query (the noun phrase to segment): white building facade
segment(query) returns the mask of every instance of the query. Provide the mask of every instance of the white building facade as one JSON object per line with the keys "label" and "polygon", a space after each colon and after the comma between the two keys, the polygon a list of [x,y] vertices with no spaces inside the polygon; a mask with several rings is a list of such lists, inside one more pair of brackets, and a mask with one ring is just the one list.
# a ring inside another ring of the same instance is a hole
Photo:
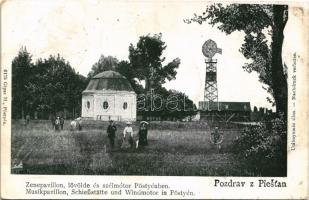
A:
{"label": "white building facade", "polygon": [[136,94],[133,90],[128,80],[117,72],[111,71],[105,71],[93,77],[90,81],[86,89],[82,94],[82,119],[99,120],[106,121],[110,120],[119,121],[136,121]]}

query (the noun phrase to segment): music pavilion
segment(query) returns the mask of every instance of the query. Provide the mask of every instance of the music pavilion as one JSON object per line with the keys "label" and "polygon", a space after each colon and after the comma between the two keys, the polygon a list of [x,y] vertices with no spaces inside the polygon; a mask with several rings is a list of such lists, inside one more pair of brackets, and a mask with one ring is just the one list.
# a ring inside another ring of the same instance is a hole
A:
{"label": "music pavilion", "polygon": [[111,120],[118,121],[136,121],[136,94],[132,88],[128,80],[123,76],[117,72],[113,71],[105,71],[98,74],[91,79],[86,89],[82,93],[82,119],[100,120],[105,121]]}

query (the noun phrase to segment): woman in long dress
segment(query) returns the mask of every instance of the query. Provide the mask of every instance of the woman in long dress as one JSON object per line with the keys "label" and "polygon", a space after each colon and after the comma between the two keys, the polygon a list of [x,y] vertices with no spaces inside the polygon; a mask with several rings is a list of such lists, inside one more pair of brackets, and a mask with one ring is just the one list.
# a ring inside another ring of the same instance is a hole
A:
{"label": "woman in long dress", "polygon": [[131,124],[132,123],[128,122],[127,121],[126,126],[123,132],[123,141],[121,147],[121,149],[128,149],[133,146],[133,138],[132,140],[133,134],[133,130],[131,126]]}
{"label": "woman in long dress", "polygon": [[147,137],[148,131],[147,127],[148,123],[144,121],[142,121],[140,125],[139,132],[139,142],[140,146],[144,146],[148,145],[148,142]]}

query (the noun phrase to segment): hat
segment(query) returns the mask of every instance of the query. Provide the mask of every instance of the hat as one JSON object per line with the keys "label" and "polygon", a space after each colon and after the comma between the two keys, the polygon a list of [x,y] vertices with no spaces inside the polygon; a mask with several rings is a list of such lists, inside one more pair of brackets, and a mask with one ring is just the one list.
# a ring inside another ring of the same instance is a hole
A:
{"label": "hat", "polygon": [[126,123],[127,125],[131,125],[132,123],[128,121]]}
{"label": "hat", "polygon": [[140,124],[144,124],[148,125],[149,123],[145,121],[141,121]]}

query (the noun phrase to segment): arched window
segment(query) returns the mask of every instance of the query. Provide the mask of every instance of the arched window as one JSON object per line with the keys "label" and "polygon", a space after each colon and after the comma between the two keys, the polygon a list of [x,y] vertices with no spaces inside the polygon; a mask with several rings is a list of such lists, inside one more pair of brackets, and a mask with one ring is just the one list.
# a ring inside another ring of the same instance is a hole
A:
{"label": "arched window", "polygon": [[127,102],[124,102],[123,105],[123,109],[126,110],[128,106]]}
{"label": "arched window", "polygon": [[107,101],[104,101],[103,103],[103,107],[104,109],[108,109],[109,105]]}
{"label": "arched window", "polygon": [[90,103],[91,102],[87,101],[86,105],[89,110],[90,107]]}

